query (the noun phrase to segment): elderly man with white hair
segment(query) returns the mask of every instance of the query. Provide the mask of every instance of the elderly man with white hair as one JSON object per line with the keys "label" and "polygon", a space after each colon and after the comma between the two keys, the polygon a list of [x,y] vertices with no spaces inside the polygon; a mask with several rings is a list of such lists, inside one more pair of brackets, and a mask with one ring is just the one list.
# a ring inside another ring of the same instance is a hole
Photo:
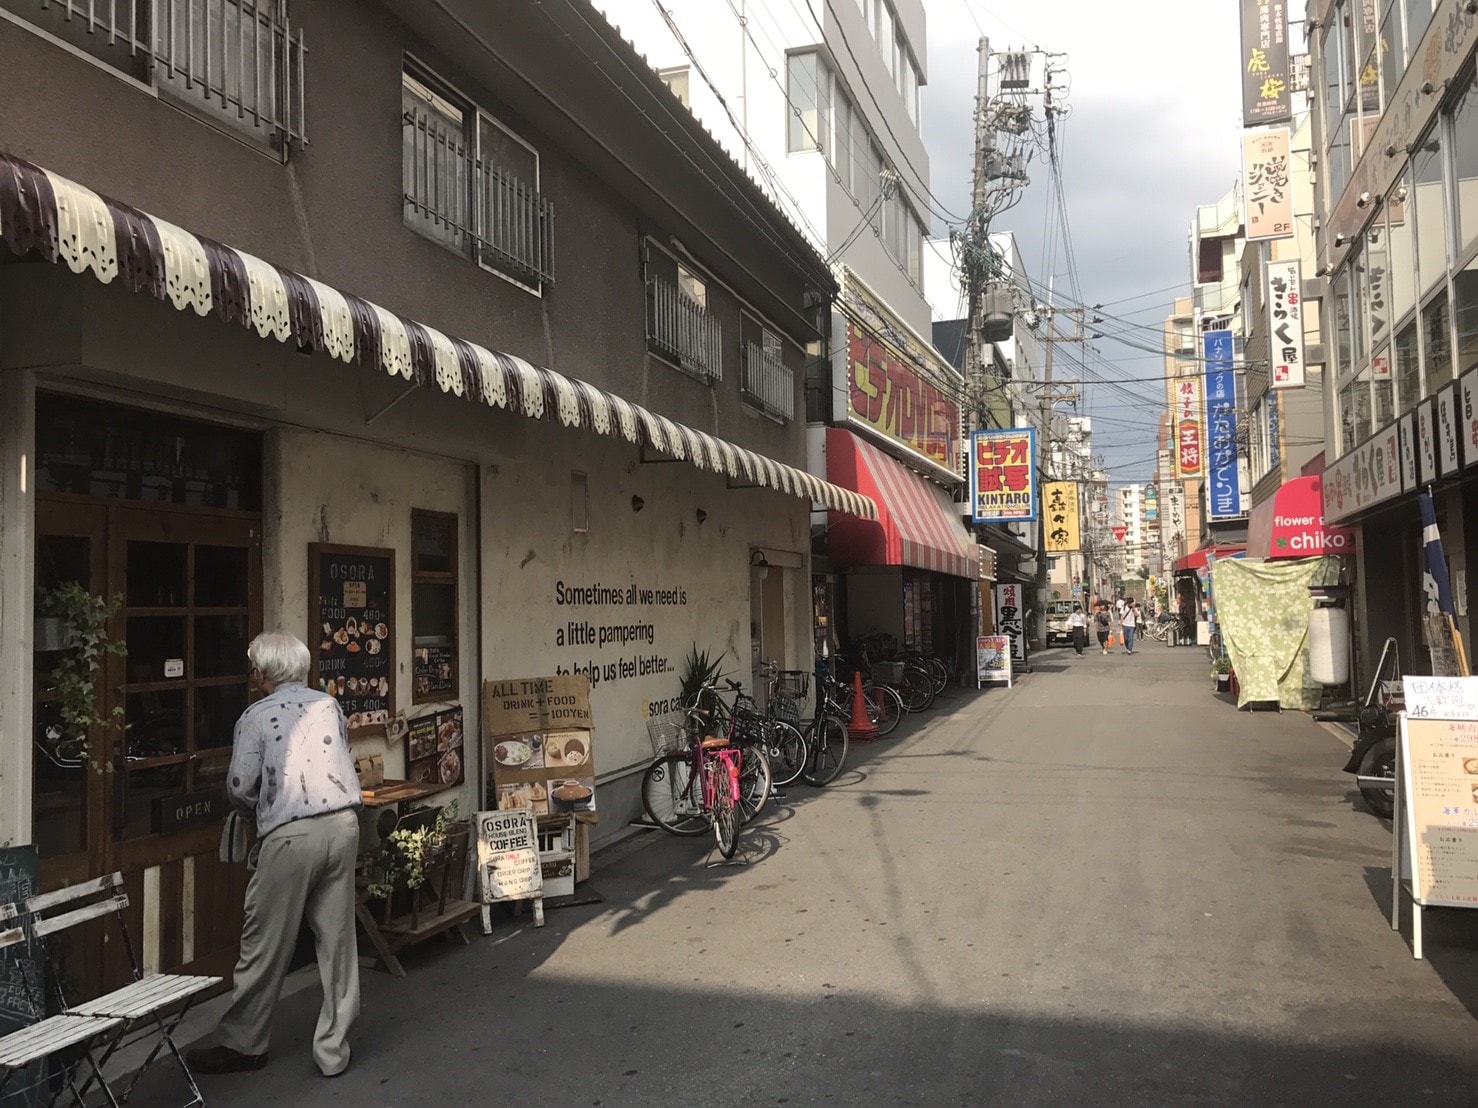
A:
{"label": "elderly man with white hair", "polygon": [[235,728],[227,791],[235,808],[254,818],[259,841],[250,858],[252,870],[245,898],[245,918],[231,1004],[218,1026],[215,1045],[190,1051],[188,1063],[200,1073],[224,1073],[256,1069],[266,1064],[271,1019],[305,914],[313,930],[324,996],[313,1044],[314,1059],[324,1076],[336,1076],[349,1066],[348,1034],[359,1010],[360,998],[354,908],[360,789],[348,744],[345,718],[336,699],[305,686],[311,661],[307,646],[290,633],[278,631],[258,635],[247,650],[252,682],[265,695],[246,709]]}

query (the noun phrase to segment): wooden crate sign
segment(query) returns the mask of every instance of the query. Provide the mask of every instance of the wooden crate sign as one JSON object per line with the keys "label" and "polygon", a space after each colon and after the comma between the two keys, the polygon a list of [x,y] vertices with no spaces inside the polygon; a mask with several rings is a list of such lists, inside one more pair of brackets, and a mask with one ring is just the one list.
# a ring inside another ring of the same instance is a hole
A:
{"label": "wooden crate sign", "polygon": [[593,725],[589,697],[589,680],[584,675],[560,675],[556,676],[486,681],[483,688],[485,730],[488,736],[512,735],[553,730],[591,729]]}

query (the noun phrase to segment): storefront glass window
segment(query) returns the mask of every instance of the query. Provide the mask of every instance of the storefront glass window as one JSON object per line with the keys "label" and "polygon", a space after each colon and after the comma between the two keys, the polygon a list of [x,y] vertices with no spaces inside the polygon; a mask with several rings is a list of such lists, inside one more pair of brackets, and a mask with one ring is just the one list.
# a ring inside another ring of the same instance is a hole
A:
{"label": "storefront glass window", "polygon": [[1351,331],[1351,268],[1346,265],[1335,279],[1334,294],[1336,353],[1338,361],[1337,376],[1342,376],[1350,371],[1354,365]]}
{"label": "storefront glass window", "polygon": [[1457,372],[1461,374],[1478,363],[1478,257],[1474,257],[1465,271],[1455,275],[1452,283],[1457,341]]}
{"label": "storefront glass window", "polygon": [[1356,74],[1361,110],[1366,117],[1379,116],[1382,105],[1379,65],[1380,61],[1376,17],[1377,9],[1374,0],[1361,0],[1362,14],[1359,37],[1361,64]]}
{"label": "storefront glass window", "polygon": [[1412,409],[1421,398],[1421,393],[1418,351],[1418,321],[1414,315],[1398,333],[1393,350],[1394,365],[1393,370],[1396,383],[1398,413],[1403,414]]}
{"label": "storefront glass window", "polygon": [[456,699],[458,692],[458,602],[457,516],[416,510],[412,512],[413,644],[414,674],[413,703],[439,702]]}
{"label": "storefront glass window", "polygon": [[1447,270],[1447,239],[1443,181],[1441,141],[1435,129],[1425,136],[1414,159],[1416,204],[1417,264],[1420,288],[1425,292],[1445,278]]}
{"label": "storefront glass window", "polygon": [[261,510],[261,438],[255,433],[148,412],[41,394],[36,401],[36,491],[246,511]]}
{"label": "storefront glass window", "polygon": [[1405,0],[1406,18],[1406,38],[1411,47],[1413,57],[1431,18],[1435,0]]}
{"label": "storefront glass window", "polygon": [[1426,395],[1432,395],[1453,378],[1449,309],[1445,288],[1424,307],[1421,315]]}
{"label": "storefront glass window", "polygon": [[1355,41],[1355,20],[1352,8],[1364,0],[1351,0],[1337,8],[1337,16],[1342,30],[1343,88],[1344,99],[1342,105],[1343,113],[1351,120],[1357,119],[1357,105],[1356,94],[1358,87],[1358,75],[1357,62],[1361,57]]}
{"label": "storefront glass window", "polygon": [[1382,85],[1388,97],[1396,88],[1404,71],[1403,28],[1399,2],[1394,1],[1387,4],[1379,41],[1380,61],[1379,67]]}
{"label": "storefront glass window", "polygon": [[1367,367],[1355,380],[1353,394],[1353,442],[1358,443],[1369,437],[1373,430],[1372,421],[1373,412],[1372,407],[1371,372]]}
{"label": "storefront glass window", "polygon": [[1464,256],[1478,244],[1478,75],[1470,74],[1467,80],[1467,87],[1453,114],[1453,154],[1456,184],[1458,236],[1460,245],[1459,255]]}
{"label": "storefront glass window", "polygon": [[1373,428],[1383,428],[1395,418],[1394,384],[1391,373],[1389,348],[1382,348],[1373,356],[1371,366],[1372,382]]}
{"label": "storefront glass window", "polygon": [[1345,454],[1359,443],[1355,436],[1354,411],[1354,381],[1339,390],[1338,399],[1340,438],[1340,455]]}
{"label": "storefront glass window", "polygon": [[1416,306],[1416,292],[1413,230],[1408,199],[1410,191],[1407,180],[1403,180],[1392,189],[1385,205],[1390,301],[1390,320],[1399,323]]}

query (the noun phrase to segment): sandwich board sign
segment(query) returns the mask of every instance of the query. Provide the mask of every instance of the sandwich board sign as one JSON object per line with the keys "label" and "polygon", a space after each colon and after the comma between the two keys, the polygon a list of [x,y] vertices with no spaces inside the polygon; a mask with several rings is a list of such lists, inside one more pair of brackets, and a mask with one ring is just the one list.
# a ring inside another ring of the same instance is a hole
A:
{"label": "sandwich board sign", "polygon": [[532,807],[519,808],[477,812],[475,820],[477,855],[483,934],[490,934],[492,930],[490,908],[493,903],[532,899],[536,926],[544,926],[542,864],[540,856],[537,815]]}

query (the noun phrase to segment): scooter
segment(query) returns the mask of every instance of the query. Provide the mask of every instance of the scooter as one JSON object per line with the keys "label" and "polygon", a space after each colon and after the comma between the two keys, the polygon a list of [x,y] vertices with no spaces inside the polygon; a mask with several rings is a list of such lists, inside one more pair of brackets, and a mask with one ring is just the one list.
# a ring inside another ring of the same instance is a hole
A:
{"label": "scooter", "polygon": [[1387,638],[1369,690],[1359,709],[1357,720],[1357,737],[1344,770],[1356,775],[1357,786],[1364,801],[1377,816],[1392,819],[1394,807],[1395,769],[1397,746],[1397,717],[1404,706],[1399,659],[1399,648],[1394,638]]}

